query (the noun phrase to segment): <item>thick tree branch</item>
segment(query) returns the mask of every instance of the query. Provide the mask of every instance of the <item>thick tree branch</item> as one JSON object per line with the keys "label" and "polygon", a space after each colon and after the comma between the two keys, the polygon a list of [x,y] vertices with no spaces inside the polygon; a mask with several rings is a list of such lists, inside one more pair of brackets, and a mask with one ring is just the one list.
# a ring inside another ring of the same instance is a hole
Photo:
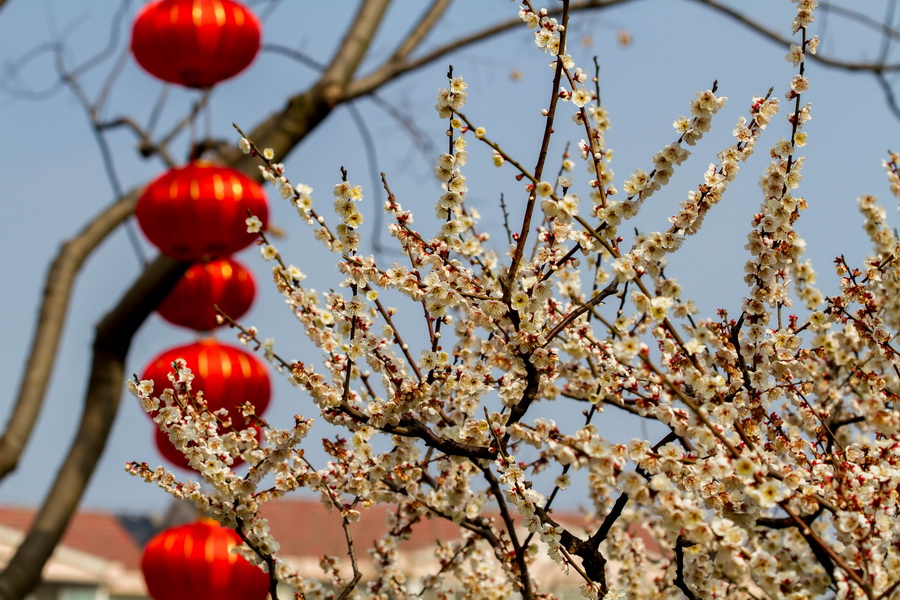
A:
{"label": "thick tree branch", "polygon": [[101,455],[116,416],[122,391],[126,356],[133,334],[182,276],[186,266],[161,255],[142,274],[117,305],[97,326],[93,348],[93,357],[82,416],[76,436],[57,474],[56,479],[26,537],[0,577],[0,599],[23,598],[39,581],[42,568],[59,542],[77,506]]}
{"label": "thick tree branch", "polygon": [[692,546],[681,535],[677,538],[675,551],[676,555],[676,575],[674,583],[682,592],[688,600],[697,600],[697,597],[691,589],[685,580],[684,565],[684,548]]}
{"label": "thick tree branch", "polygon": [[90,221],[86,227],[75,237],[62,245],[48,271],[34,337],[12,413],[0,441],[0,479],[15,469],[21,454],[32,432],[41,409],[58,349],[60,337],[66,321],[68,304],[76,276],[82,265],[96,247],[120,224],[132,214],[140,190],[134,190]]}
{"label": "thick tree branch", "polygon": [[390,63],[402,62],[419,46],[428,34],[434,27],[449,6],[451,0],[435,0],[401,43],[388,61]]}
{"label": "thick tree branch", "polygon": [[335,104],[341,99],[344,86],[351,81],[366,53],[376,33],[388,7],[390,0],[372,0],[361,4],[353,22],[346,34],[335,55],[323,74],[321,83],[325,88],[325,97]]}

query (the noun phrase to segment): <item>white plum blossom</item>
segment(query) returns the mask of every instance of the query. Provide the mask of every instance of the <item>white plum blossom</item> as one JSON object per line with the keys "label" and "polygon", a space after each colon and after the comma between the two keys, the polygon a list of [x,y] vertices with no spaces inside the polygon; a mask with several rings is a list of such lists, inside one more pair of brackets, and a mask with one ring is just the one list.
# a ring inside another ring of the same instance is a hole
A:
{"label": "white plum blossom", "polygon": [[[390,175],[366,193],[345,170],[336,178],[329,210],[315,212],[312,187],[291,182],[273,154],[242,137],[239,147],[262,162],[260,172],[310,228],[308,243],[321,243],[336,263],[336,276],[317,291],[309,281],[318,278],[303,256],[283,256],[270,241],[256,216],[246,219],[288,312],[305,338],[302,353],[289,358],[267,333],[234,323],[238,337],[296,386],[298,413],[289,424],[264,421],[250,404],[222,412],[195,385],[194,366],[176,359],[168,382],[129,381],[129,390],[198,474],[191,480],[137,461],[127,469],[242,533],[249,542],[240,552],[306,597],[410,598],[426,593],[437,598],[549,598],[543,565],[551,566],[586,598],[607,600],[677,598],[889,598],[900,587],[900,520],[897,515],[900,468],[900,346],[900,239],[874,195],[857,201],[873,251],[858,265],[842,255],[835,262],[836,284],[821,289],[796,225],[808,203],[801,195],[805,128],[812,115],[804,53],[814,53],[819,39],[807,37],[816,1],[796,0],[792,24],[799,41],[789,49],[788,103],[767,94],[745,99],[728,143],[691,170],[680,171],[727,101],[713,84],[689,99],[689,112],[674,121],[675,134],[616,185],[606,134],[612,122],[567,36],[570,22],[527,1],[518,8],[524,35],[552,58],[555,80],[535,148],[512,148],[493,127],[478,126],[464,111],[470,91],[465,80],[452,72],[435,105],[447,143],[432,164],[435,180],[405,200],[392,189]],[[705,316],[667,263],[702,227],[769,128],[774,129],[746,239],[715,242],[747,250],[743,299]],[[281,555],[280,544],[259,511],[265,503],[301,489],[316,494],[346,530],[346,557],[323,557],[321,580],[301,579]],[[457,525],[460,533],[435,545],[439,568],[419,578],[400,562],[401,543],[431,518]],[[350,525],[376,506],[386,507],[388,533],[365,548]],[[393,246],[373,254],[364,236],[373,210],[384,210]],[[479,220],[494,197],[473,165],[489,159],[507,186],[490,218]],[[313,418],[330,425],[321,465],[310,460]],[[884,163],[891,192],[900,199],[900,155],[890,153]],[[419,206],[426,195],[437,221],[419,225],[403,203]],[[696,179],[676,194],[660,192],[677,174]],[[365,555],[372,560],[361,585],[348,576]],[[558,497],[583,507],[578,515],[565,510]],[[534,168],[533,149],[547,152]],[[472,88],[479,103],[487,92]]]}

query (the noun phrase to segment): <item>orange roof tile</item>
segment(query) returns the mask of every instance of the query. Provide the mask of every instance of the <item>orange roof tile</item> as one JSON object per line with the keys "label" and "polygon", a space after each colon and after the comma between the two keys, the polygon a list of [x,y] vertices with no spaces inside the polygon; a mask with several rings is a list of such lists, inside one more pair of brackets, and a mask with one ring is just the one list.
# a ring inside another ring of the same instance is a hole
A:
{"label": "orange roof tile", "polygon": [[[62,539],[62,545],[99,557],[120,562],[128,569],[139,569],[141,554],[141,550],[135,541],[113,514],[97,511],[79,511],[74,516]],[[36,515],[36,509],[20,507],[0,506],[0,524],[26,532]]]}
{"label": "orange roof tile", "polygon": [[[300,496],[264,504],[261,513],[269,521],[272,534],[280,544],[282,555],[298,557],[344,556],[348,553],[340,516],[336,510],[328,510],[317,498]],[[77,512],[62,540],[63,545],[103,558],[120,561],[129,570],[139,570],[142,549],[115,515],[94,510]],[[461,530],[456,524],[441,518],[425,518],[413,526],[409,538],[398,545],[401,551],[412,552],[433,546],[438,542],[449,542],[461,538]],[[377,505],[371,508],[360,510],[360,520],[349,524],[356,551],[364,553],[387,532],[387,515],[394,507]],[[36,509],[18,507],[0,506],[0,524],[25,532],[36,515]],[[578,525],[582,522],[580,515],[565,510],[553,514],[554,518],[570,527],[576,535],[582,533]],[[632,523],[628,533],[644,540],[651,552],[659,553],[661,549],[644,528]],[[486,516],[499,517],[490,509]]]}
{"label": "orange roof tile", "polygon": [[[272,535],[281,543],[281,553],[290,556],[320,556],[325,555],[342,556],[346,554],[347,548],[340,516],[336,510],[329,511],[322,503],[314,499],[291,499],[265,504],[261,513],[270,523]],[[422,519],[413,528],[409,539],[399,544],[399,549],[409,551],[432,546],[438,541],[450,541],[461,537],[459,527],[443,518]],[[369,509],[360,510],[361,520],[349,524],[354,544],[359,549],[370,549],[374,541],[380,539],[388,529],[386,518],[391,507],[377,505]]]}

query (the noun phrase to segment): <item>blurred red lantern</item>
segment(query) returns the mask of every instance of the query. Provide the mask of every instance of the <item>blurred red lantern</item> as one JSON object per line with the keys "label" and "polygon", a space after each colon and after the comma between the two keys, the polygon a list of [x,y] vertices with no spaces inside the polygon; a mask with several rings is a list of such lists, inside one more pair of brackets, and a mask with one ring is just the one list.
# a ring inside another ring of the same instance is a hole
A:
{"label": "blurred red lantern", "polygon": [[228,256],[252,243],[257,236],[247,232],[246,222],[248,211],[265,223],[268,217],[268,207],[262,187],[239,171],[199,160],[180,168],[171,169],[149,184],[139,199],[135,209],[135,216],[145,236],[165,254],[177,260],[192,261]]}
{"label": "blurred red lantern", "polygon": [[145,547],[141,562],[141,568],[150,596],[156,600],[263,600],[267,597],[269,582],[268,575],[242,557],[231,552],[232,548],[242,542],[237,533],[209,519],[203,519],[197,522],[164,530],[149,541]]}
{"label": "blurred red lantern", "polygon": [[[189,466],[188,460],[182,452],[177,449],[169,439],[168,434],[155,427],[155,443],[160,453],[171,465],[183,470],[195,472],[193,468]],[[241,458],[237,457],[232,464],[232,468],[242,465],[245,461]],[[256,432],[256,437],[258,441],[262,439],[262,430],[255,426]]]}
{"label": "blurred red lantern", "polygon": [[170,293],[157,310],[162,317],[173,324],[200,331],[209,331],[218,327],[216,306],[233,319],[237,319],[244,315],[251,305],[255,295],[255,282],[250,272],[236,260],[228,258],[213,261],[196,263],[189,267],[184,276]]}
{"label": "blurred red lantern", "polygon": [[212,86],[239,73],[252,62],[260,48],[261,26],[255,15],[241,3],[231,0],[158,0],[146,4],[137,15],[132,32],[131,48],[137,62],[148,72],[161,80],[194,88],[202,88]]}
{"label": "blurred red lantern", "polygon": [[172,348],[160,354],[148,364],[141,378],[154,381],[154,393],[158,395],[171,385],[167,377],[176,359],[183,358],[193,373],[192,392],[202,391],[209,410],[214,411],[224,408],[229,411],[229,415],[237,427],[244,427],[240,406],[249,401],[256,409],[256,414],[261,416],[269,404],[271,393],[271,385],[266,366],[253,355],[241,348],[223,344],[213,339],[206,339],[188,345]]}

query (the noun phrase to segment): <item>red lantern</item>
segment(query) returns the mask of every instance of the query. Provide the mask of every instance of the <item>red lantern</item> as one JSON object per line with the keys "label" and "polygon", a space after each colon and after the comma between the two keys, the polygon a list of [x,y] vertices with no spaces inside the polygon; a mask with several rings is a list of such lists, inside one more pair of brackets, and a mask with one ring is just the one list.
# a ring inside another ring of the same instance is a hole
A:
{"label": "red lantern", "polygon": [[271,393],[271,384],[265,365],[253,355],[240,348],[220,343],[213,339],[206,339],[184,346],[172,348],[159,355],[148,364],[141,378],[154,381],[154,391],[157,395],[172,385],[167,377],[176,359],[183,358],[193,373],[192,391],[202,391],[209,410],[214,411],[224,408],[228,410],[231,420],[239,427],[243,426],[239,407],[248,401],[255,407],[257,415],[261,416],[269,404]]}
{"label": "red lantern", "polygon": [[198,261],[213,257],[228,256],[252,243],[257,236],[247,232],[246,222],[248,211],[265,223],[268,217],[268,209],[265,195],[261,186],[240,172],[233,169],[213,165],[203,161],[197,161],[180,168],[171,169],[149,184],[139,199],[135,209],[135,216],[145,236],[165,254],[177,260]]}
{"label": "red lantern", "polygon": [[145,547],[141,562],[141,568],[150,596],[156,600],[263,600],[267,597],[269,582],[268,575],[242,557],[231,552],[232,548],[242,542],[237,533],[209,519],[204,519],[197,522],[164,530],[149,541]]}
{"label": "red lantern", "polygon": [[136,17],[132,34],[131,49],[138,63],[152,75],[162,80],[194,88],[208,87],[239,73],[252,62],[260,48],[261,26],[255,15],[240,3],[232,0],[158,0],[145,5]]}
{"label": "red lantern", "polygon": [[253,301],[255,293],[255,284],[251,273],[237,261],[229,258],[193,264],[157,310],[162,317],[173,324],[200,331],[209,331],[218,327],[216,306],[233,319],[238,319],[248,310]]}
{"label": "red lantern", "polygon": [[[169,439],[168,434],[155,427],[155,440],[157,448],[162,456],[172,465],[186,471],[195,471],[189,465],[188,461],[184,454],[176,448]],[[231,468],[237,467],[245,462],[241,457],[236,457]],[[262,430],[256,427],[256,437],[258,441],[262,439]]]}

